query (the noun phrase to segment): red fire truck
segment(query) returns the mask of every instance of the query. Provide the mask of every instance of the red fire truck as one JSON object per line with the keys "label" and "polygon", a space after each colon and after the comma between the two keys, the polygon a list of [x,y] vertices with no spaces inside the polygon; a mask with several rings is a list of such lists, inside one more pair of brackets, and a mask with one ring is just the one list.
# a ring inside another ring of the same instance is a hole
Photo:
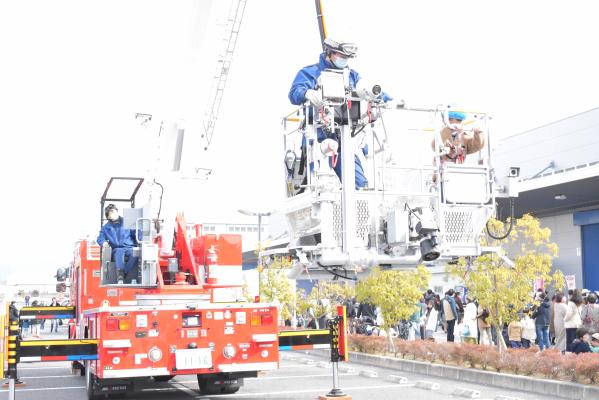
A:
{"label": "red fire truck", "polygon": [[[163,252],[164,232],[156,232],[157,221],[143,216],[143,209],[135,208],[135,194],[144,181],[140,178],[111,178],[101,201],[101,207],[113,201],[130,202],[130,207],[125,209],[124,224],[134,215],[132,226],[137,236],[139,260],[135,274],[119,285],[115,279],[115,266],[108,247],[102,248],[93,241],[83,240],[77,243],[69,274],[71,304],[76,307],[76,317],[68,333],[71,339],[96,339],[98,343],[98,356],[72,366],[85,374],[88,398],[95,398],[99,395],[132,391],[143,380],[167,381],[177,375],[196,374],[201,394],[235,393],[239,389],[245,377],[256,377],[259,371],[277,369],[279,357],[277,319],[277,309],[267,304],[253,303],[242,300],[242,286],[230,279],[241,275],[241,236],[204,234],[200,226],[189,227],[181,214],[177,215],[171,252]],[[112,185],[123,181],[133,183],[134,189],[129,198],[111,198],[109,192]]]}

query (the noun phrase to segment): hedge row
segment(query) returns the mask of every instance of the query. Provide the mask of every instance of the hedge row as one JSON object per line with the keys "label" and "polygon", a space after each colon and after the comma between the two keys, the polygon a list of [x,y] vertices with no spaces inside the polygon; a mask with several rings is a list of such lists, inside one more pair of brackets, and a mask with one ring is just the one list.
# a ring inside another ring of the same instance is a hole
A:
{"label": "hedge row", "polygon": [[594,384],[599,383],[599,354],[587,353],[577,355],[568,353],[564,355],[557,350],[551,349],[541,352],[534,348],[528,349],[509,349],[499,353],[496,347],[462,343],[422,341],[423,340],[409,341],[394,338],[395,351],[390,350],[389,341],[386,337],[351,335],[349,339],[349,346],[351,351],[392,356],[399,358],[424,361],[492,371],[502,372],[560,380],[567,380],[587,384]]}

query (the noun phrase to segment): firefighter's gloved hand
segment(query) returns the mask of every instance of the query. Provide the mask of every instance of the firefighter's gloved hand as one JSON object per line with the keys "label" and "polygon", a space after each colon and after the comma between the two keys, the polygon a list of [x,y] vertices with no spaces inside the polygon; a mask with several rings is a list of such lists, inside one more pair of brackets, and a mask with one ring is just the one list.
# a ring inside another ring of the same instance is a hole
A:
{"label": "firefighter's gloved hand", "polygon": [[324,104],[324,103],[321,97],[321,96],[320,92],[312,89],[308,89],[305,94],[305,98],[312,103],[315,107],[319,108],[325,105]]}

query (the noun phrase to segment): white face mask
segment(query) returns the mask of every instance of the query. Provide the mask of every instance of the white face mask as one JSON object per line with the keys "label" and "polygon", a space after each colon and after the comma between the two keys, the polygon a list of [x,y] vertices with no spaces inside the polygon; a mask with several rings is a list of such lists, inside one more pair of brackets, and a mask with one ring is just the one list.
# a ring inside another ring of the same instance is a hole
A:
{"label": "white face mask", "polygon": [[112,210],[109,212],[108,219],[111,221],[117,221],[119,218],[118,212],[116,210]]}
{"label": "white face mask", "polygon": [[462,124],[460,123],[452,123],[448,124],[448,126],[451,130],[457,131],[455,130],[460,130],[462,128]]}

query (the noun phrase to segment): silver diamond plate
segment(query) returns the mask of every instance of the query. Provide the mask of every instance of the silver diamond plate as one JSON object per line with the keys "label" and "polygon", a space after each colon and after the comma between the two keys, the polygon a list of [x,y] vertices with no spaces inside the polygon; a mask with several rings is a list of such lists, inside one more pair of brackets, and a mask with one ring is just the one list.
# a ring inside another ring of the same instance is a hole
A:
{"label": "silver diamond plate", "polygon": [[473,214],[471,211],[457,210],[444,210],[444,223],[445,229],[443,233],[444,240],[448,243],[452,244],[469,245],[475,245],[476,236],[474,231],[473,218]]}

